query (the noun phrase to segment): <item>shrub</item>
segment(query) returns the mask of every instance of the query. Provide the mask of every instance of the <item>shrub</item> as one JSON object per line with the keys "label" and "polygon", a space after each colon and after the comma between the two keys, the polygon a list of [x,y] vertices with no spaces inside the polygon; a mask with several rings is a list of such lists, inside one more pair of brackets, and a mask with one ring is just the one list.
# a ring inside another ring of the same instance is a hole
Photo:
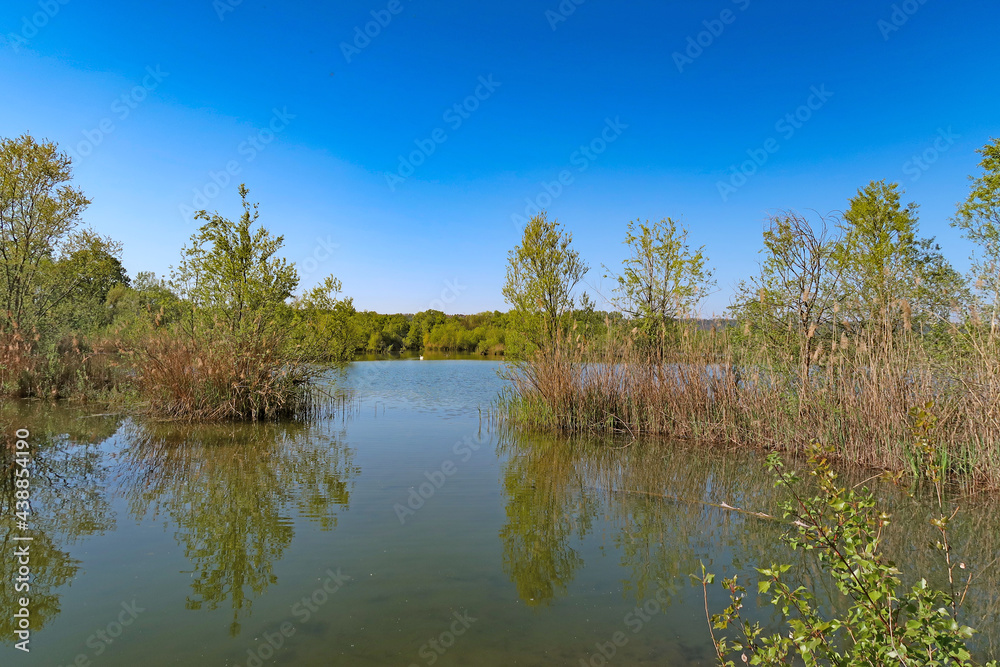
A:
{"label": "shrub", "polygon": [[[786,505],[785,516],[796,528],[785,540],[794,549],[811,552],[847,601],[846,611],[819,609],[812,592],[804,586],[792,587],[784,579],[791,566],[781,564],[759,569],[758,594],[770,596],[769,602],[780,612],[787,629],[767,636],[760,625],[740,618],[747,592],[735,576],[722,582],[731,602],[724,611],[709,618],[710,627],[723,630],[734,624],[743,636],[737,640],[712,636],[721,665],[736,665],[738,660],[754,665],[787,665],[793,656],[806,665],[974,665],[967,643],[975,631],[959,621],[962,594],[956,593],[955,570],[966,566],[955,562],[948,540],[947,524],[956,514],[945,512],[939,472],[928,472],[937,489],[940,513],[930,521],[940,533],[936,546],[943,553],[952,590],[948,592],[933,589],[922,576],[908,591],[901,584],[901,573],[881,550],[882,532],[891,517],[877,508],[873,494],[867,489],[858,490],[841,488],[824,452],[816,447],[809,456],[809,474],[819,487],[816,496],[804,497],[797,492],[800,479],[794,474],[784,471],[780,457],[772,454],[768,461],[777,476],[777,484],[792,491],[793,500]],[[920,451],[930,451],[926,435],[934,423],[924,411],[915,415]],[[707,587],[715,580],[702,564],[701,577],[695,577],[705,591],[708,615]]]}

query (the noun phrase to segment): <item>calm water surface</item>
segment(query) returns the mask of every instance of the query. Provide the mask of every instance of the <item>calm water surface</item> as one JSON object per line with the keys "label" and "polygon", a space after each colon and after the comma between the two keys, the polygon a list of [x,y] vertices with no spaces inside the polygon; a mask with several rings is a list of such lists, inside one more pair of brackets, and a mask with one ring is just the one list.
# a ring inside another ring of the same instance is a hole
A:
{"label": "calm water surface", "polygon": [[[359,362],[332,375],[346,397],[336,415],[317,424],[184,426],[137,423],[83,409],[37,403],[7,403],[0,412],[5,434],[28,427],[33,445],[30,654],[14,649],[15,579],[13,477],[5,474],[0,491],[0,532],[3,536],[0,664],[5,665],[598,665],[631,665],[713,665],[702,592],[688,578],[701,561],[718,574],[745,574],[776,561],[799,563],[803,579],[815,577],[815,567],[780,545],[782,525],[716,507],[720,503],[775,513],[782,499],[758,455],[660,441],[498,436],[482,416],[502,386],[496,362],[463,360]],[[970,499],[953,536],[970,569],[982,572],[969,593],[967,621],[983,630],[979,651],[991,656],[998,632],[996,557],[1000,548],[1000,520],[991,502]],[[892,487],[877,489],[897,515],[887,546],[903,569],[927,571],[936,560],[927,548],[929,507],[913,503]],[[724,597],[712,590],[709,601],[715,612],[726,606]],[[751,614],[767,623],[769,612],[750,603]]]}

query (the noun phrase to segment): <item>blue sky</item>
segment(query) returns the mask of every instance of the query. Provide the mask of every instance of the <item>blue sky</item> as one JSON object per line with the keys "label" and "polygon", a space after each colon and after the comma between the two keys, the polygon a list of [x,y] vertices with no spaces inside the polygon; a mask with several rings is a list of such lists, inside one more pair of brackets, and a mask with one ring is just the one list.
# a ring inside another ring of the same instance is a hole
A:
{"label": "blue sky", "polygon": [[360,309],[411,313],[433,307],[456,313],[506,308],[501,295],[507,252],[520,240],[517,217],[539,204],[574,233],[574,244],[591,266],[588,290],[609,294],[602,265],[617,267],[626,252],[622,242],[628,220],[674,217],[689,227],[691,242],[706,246],[720,288],[704,305],[705,315],[722,312],[738,279],[755,271],[766,214],[786,208],[827,212],[845,209],[848,198],[872,179],[897,180],[921,207],[921,231],[937,237],[956,266],[965,269],[970,248],[947,223],[979,162],[975,150],[1000,133],[1000,5],[989,0],[779,3],[760,0],[715,0],[696,3],[588,0],[486,3],[377,0],[336,2],[237,0],[158,1],[6,0],[0,13],[1,136],[29,133],[56,141],[75,157],[75,180],[93,201],[85,222],[123,243],[126,268],[166,273],[196,226],[189,211],[202,207],[237,216],[237,183],[246,182],[267,226],[285,236],[287,256],[298,264],[306,287],[334,273]]}

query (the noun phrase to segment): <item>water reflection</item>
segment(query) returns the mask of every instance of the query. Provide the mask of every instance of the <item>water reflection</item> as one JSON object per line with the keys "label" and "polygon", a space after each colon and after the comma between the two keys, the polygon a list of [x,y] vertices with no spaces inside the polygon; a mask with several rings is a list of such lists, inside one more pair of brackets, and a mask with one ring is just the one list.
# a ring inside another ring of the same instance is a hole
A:
{"label": "water reflection", "polygon": [[531,606],[547,604],[556,596],[565,592],[567,584],[583,564],[583,559],[570,543],[572,538],[582,539],[590,530],[593,518],[599,507],[594,492],[583,485],[575,466],[581,457],[572,449],[550,439],[533,440],[530,448],[518,449],[516,439],[502,438],[498,448],[508,457],[502,479],[503,489],[507,499],[506,511],[507,521],[500,533],[503,549],[504,571],[516,585],[520,598]]}
{"label": "water reflection", "polygon": [[127,500],[129,511],[138,520],[149,517],[175,529],[174,536],[193,565],[191,591],[186,602],[189,609],[215,609],[228,601],[234,612],[229,634],[239,635],[242,619],[250,615],[253,600],[278,580],[272,569],[294,537],[294,515],[305,518],[327,531],[336,528],[338,513],[348,509],[352,487],[359,470],[353,463],[354,451],[340,443],[339,434],[332,425],[270,424],[183,427],[156,424],[126,427],[126,445],[123,449],[121,491]]}
{"label": "water reflection", "polygon": [[[787,549],[780,537],[789,529],[784,521],[756,516],[753,511],[779,516],[788,491],[774,486],[774,478],[756,453],[726,451],[661,440],[612,441],[578,436],[549,436],[503,433],[498,447],[505,460],[501,477],[506,503],[506,523],[500,532],[506,571],[523,602],[534,606],[559,598],[584,564],[581,545],[597,520],[603,520],[620,559],[623,592],[639,602],[662,588],[672,602],[692,594],[689,575],[698,571],[700,561],[715,572],[737,572],[753,586],[755,568],[783,561],[794,565],[791,583],[808,585],[822,601],[840,606],[845,602],[811,557]],[[963,510],[953,524],[950,537],[956,553],[975,576],[965,601],[965,621],[982,632],[976,641],[983,655],[995,654],[1000,632],[1000,604],[994,595],[999,585],[1000,517],[988,502],[963,499]],[[875,490],[880,503],[895,516],[884,536],[884,550],[904,573],[904,586],[924,575],[934,586],[949,589],[941,553],[931,546],[937,535],[928,522],[934,511],[931,497],[912,498],[903,490],[856,470],[842,472],[842,482],[853,485],[864,482]],[[769,607],[752,611],[763,622],[773,621]]]}
{"label": "water reflection", "polygon": [[[67,548],[81,539],[115,529],[115,519],[105,491],[110,470],[97,446],[114,433],[120,421],[103,417],[81,419],[50,411],[42,403],[4,403],[0,409],[0,424],[4,425],[4,440],[12,439],[15,428],[28,428],[31,434],[27,440],[31,446],[29,530],[17,528],[16,467],[7,461],[0,465],[0,539],[3,556],[0,560],[0,576],[5,583],[0,589],[0,636],[12,644],[14,640],[14,615],[20,607],[17,600],[29,593],[31,601],[31,630],[36,631],[46,626],[61,610],[60,589],[77,575],[81,564],[70,556]],[[29,592],[16,590],[19,561],[12,556],[16,546],[29,545],[31,577]],[[15,542],[14,536],[31,536],[31,542]]]}
{"label": "water reflection", "polygon": [[699,560],[710,563],[731,553],[739,559],[750,553],[763,560],[769,551],[773,554],[782,526],[723,506],[772,506],[771,480],[760,467],[741,466],[737,476],[736,464],[656,442],[637,441],[624,446],[585,437],[505,434],[501,437],[499,448],[506,459],[502,480],[507,503],[507,522],[501,531],[505,568],[524,602],[535,605],[546,602],[562,593],[584,562],[571,539],[582,540],[592,528],[595,517],[604,516],[613,530],[613,541],[621,555],[625,591],[640,601],[661,588],[672,596],[687,586],[688,573],[697,572]]}

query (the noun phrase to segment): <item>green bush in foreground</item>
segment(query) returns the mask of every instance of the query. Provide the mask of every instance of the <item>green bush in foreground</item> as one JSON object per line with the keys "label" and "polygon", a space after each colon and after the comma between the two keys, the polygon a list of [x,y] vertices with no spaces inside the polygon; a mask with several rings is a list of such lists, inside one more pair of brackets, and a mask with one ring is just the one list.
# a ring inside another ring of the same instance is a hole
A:
{"label": "green bush in foreground", "polygon": [[[805,499],[796,490],[799,480],[796,474],[784,471],[781,459],[773,454],[768,462],[777,475],[777,484],[790,490],[794,499],[786,505],[784,515],[797,529],[785,539],[792,548],[815,552],[822,570],[831,577],[850,605],[843,614],[816,608],[814,595],[803,586],[793,588],[782,578],[791,566],[781,564],[759,569],[758,594],[770,596],[769,603],[781,612],[786,628],[781,632],[766,636],[760,625],[741,618],[746,592],[735,576],[722,582],[732,602],[723,612],[710,616],[710,626],[723,631],[734,624],[743,636],[737,640],[713,636],[720,664],[782,665],[800,661],[806,665],[899,665],[903,666],[974,665],[967,643],[975,631],[958,620],[962,595],[955,593],[954,569],[966,566],[953,561],[946,528],[953,514],[945,514],[939,475],[929,468],[927,476],[938,487],[939,514],[931,521],[940,533],[936,546],[944,555],[951,592],[936,591],[922,578],[908,590],[903,589],[898,568],[881,552],[882,530],[891,517],[877,508],[873,494],[868,489],[854,490],[840,487],[823,451],[817,447],[810,453],[809,472],[819,487],[816,495]],[[919,410],[915,415],[918,444],[929,448],[927,434],[933,426],[933,417]],[[707,588],[715,579],[702,565],[701,577],[693,577],[705,589],[708,615]]]}

